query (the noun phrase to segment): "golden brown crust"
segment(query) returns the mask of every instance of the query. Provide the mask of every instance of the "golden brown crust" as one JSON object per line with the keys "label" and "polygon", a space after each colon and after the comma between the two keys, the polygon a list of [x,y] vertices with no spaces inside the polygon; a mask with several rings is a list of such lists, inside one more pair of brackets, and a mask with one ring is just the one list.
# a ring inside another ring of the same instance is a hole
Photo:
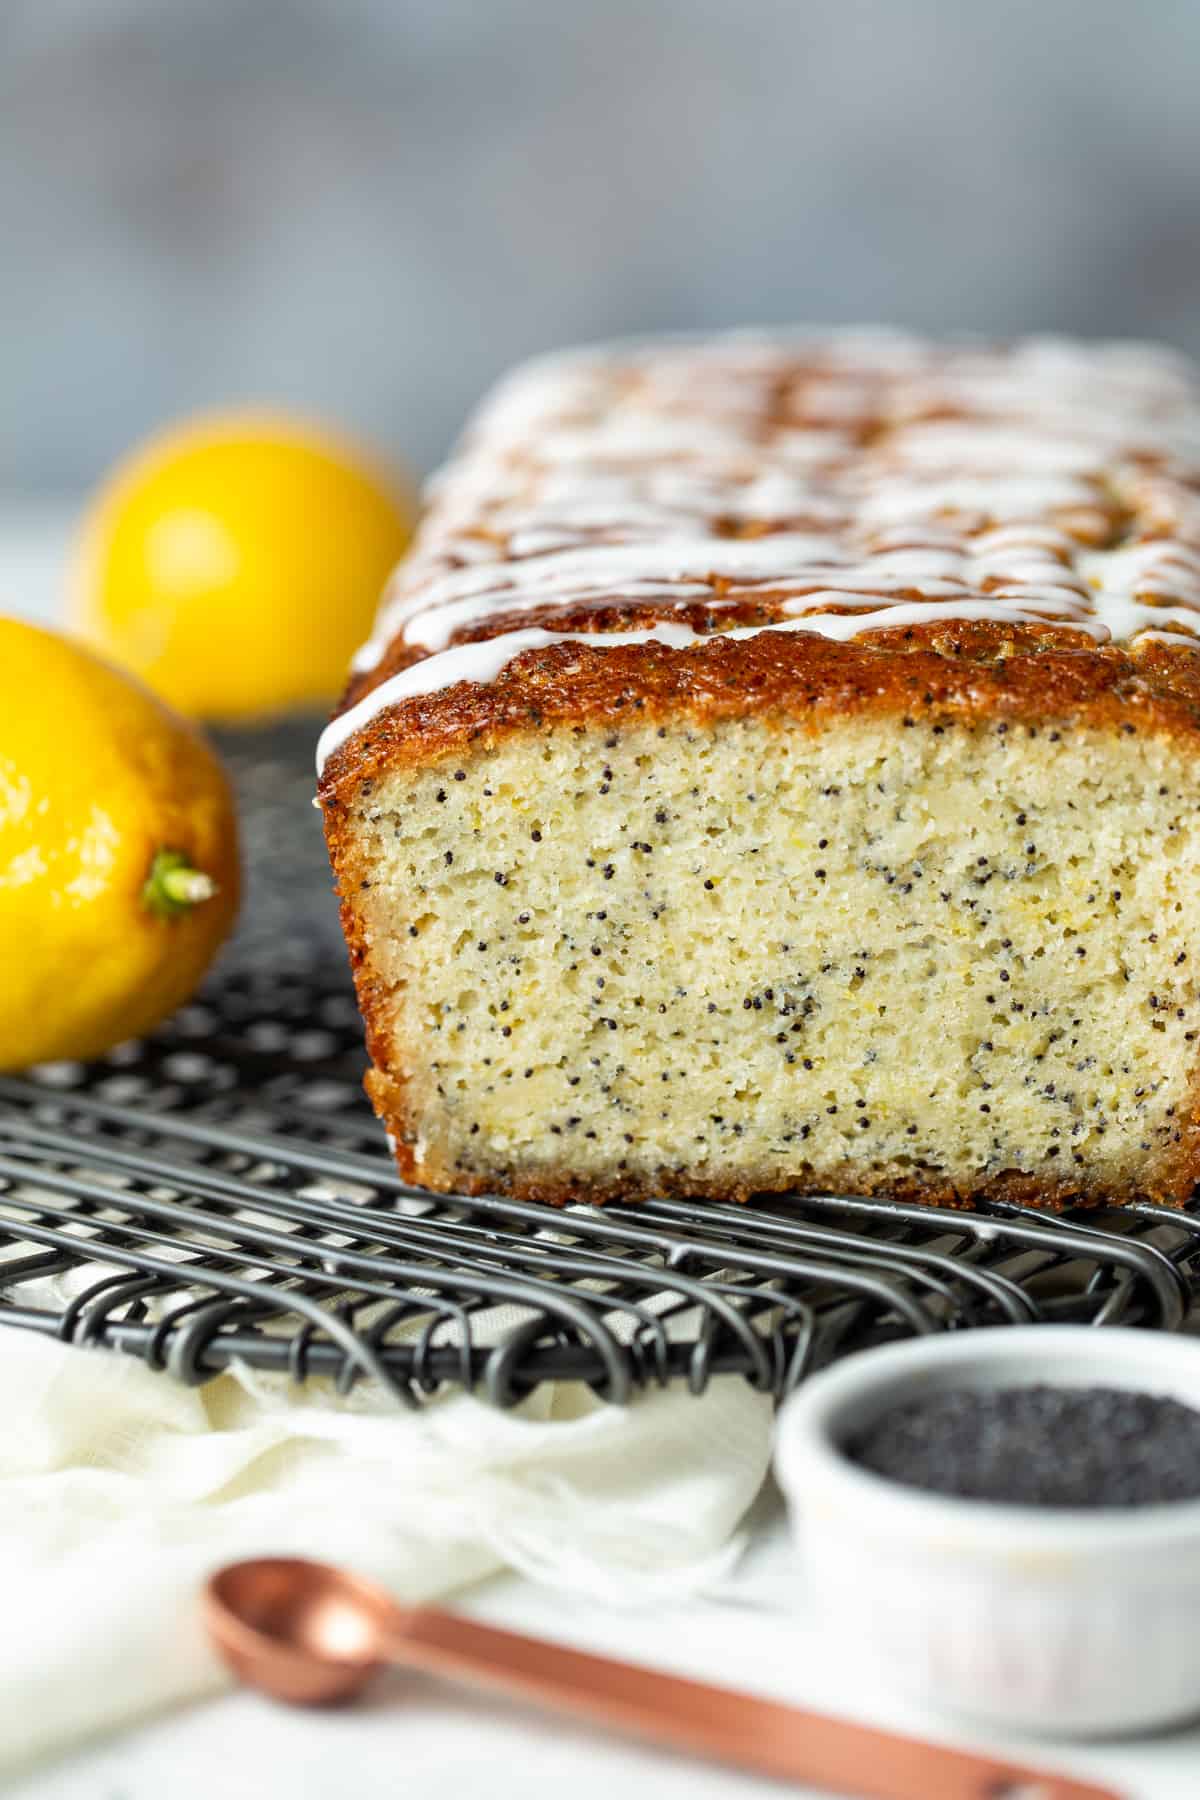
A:
{"label": "golden brown crust", "polygon": [[842,644],[801,633],[730,641],[719,635],[689,650],[672,650],[655,643],[600,649],[572,642],[524,652],[491,683],[466,682],[386,708],[329,759],[321,785],[322,804],[336,834],[337,811],[372,777],[407,764],[434,762],[466,749],[494,743],[509,733],[575,723],[599,726],[686,716],[700,725],[743,716],[776,716],[801,729],[817,729],[839,715],[910,717],[968,723],[1007,721],[1036,726],[1060,723],[1194,739],[1200,732],[1200,650],[1179,650],[1151,640],[1133,652],[1116,645],[1082,647],[1078,634],[1051,626],[948,622],[886,631]]}

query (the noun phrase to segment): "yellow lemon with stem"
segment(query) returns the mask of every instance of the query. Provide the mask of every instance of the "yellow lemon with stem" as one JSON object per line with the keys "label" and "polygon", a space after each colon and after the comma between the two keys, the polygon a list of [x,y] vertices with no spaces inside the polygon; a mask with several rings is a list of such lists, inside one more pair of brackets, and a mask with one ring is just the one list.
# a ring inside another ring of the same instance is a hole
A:
{"label": "yellow lemon with stem", "polygon": [[192,419],[153,437],[114,470],[85,513],[71,579],[72,623],[91,646],[141,677],[169,703],[191,716],[229,723],[305,707],[326,707],[341,690],[350,656],[368,634],[382,587],[409,542],[416,505],[410,484],[331,431],[282,416],[239,412]]}
{"label": "yellow lemon with stem", "polygon": [[235,919],[239,893],[238,839],[233,795],[221,764],[200,733],[142,686],[67,639],[11,618],[0,618],[0,1070],[51,1060],[89,1058],[152,1028],[192,994]]}

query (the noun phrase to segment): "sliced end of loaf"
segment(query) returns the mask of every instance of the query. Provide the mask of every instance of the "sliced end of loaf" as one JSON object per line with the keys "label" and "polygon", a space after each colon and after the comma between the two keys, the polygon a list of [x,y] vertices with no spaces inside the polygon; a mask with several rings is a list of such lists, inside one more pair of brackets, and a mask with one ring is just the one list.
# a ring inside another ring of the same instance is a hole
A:
{"label": "sliced end of loaf", "polygon": [[940,723],[847,715],[810,729],[762,715],[698,724],[687,716],[625,729],[564,725],[514,732],[431,766],[400,765],[361,784],[332,840],[373,1060],[372,1092],[407,1174],[433,1187],[566,1198],[844,1188],[960,1202],[987,1193],[1047,1203],[1145,1194],[1181,1202],[1196,1175],[1196,966],[1200,951],[1200,771],[1170,737],[1078,726]]}

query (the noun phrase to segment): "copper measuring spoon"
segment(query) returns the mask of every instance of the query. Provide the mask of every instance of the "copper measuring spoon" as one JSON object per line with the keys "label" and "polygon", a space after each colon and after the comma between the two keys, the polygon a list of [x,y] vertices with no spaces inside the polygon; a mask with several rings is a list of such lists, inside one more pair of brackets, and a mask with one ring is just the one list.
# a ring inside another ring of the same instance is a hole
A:
{"label": "copper measuring spoon", "polygon": [[216,1648],[238,1678],[282,1701],[324,1705],[349,1699],[387,1662],[497,1691],[692,1754],[871,1800],[1119,1800],[1110,1790],[910,1739],[503,1630],[436,1608],[405,1609],[371,1583],[317,1562],[295,1559],[257,1559],[228,1566],[207,1582],[203,1601],[206,1624]]}

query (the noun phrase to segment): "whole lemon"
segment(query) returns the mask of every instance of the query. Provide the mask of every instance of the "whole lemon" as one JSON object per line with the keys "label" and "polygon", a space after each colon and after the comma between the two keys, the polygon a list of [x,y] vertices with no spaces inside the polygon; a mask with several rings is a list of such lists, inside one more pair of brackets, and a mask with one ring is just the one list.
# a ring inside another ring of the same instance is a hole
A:
{"label": "whole lemon", "polygon": [[382,586],[410,539],[415,504],[408,484],[378,468],[366,454],[323,429],[265,413],[234,413],[195,419],[154,436],[117,468],[92,501],[83,521],[71,583],[73,622],[89,644],[147,681],[166,701],[190,715],[228,722],[308,706],[325,706],[338,696],[352,652],[367,637]]}
{"label": "whole lemon", "polygon": [[42,1061],[91,1057],[154,1026],[193,992],[236,916],[239,890],[238,843],[233,797],[221,765],[196,728],[175,715],[142,686],[64,638],[10,618],[0,618],[0,1070]]}

